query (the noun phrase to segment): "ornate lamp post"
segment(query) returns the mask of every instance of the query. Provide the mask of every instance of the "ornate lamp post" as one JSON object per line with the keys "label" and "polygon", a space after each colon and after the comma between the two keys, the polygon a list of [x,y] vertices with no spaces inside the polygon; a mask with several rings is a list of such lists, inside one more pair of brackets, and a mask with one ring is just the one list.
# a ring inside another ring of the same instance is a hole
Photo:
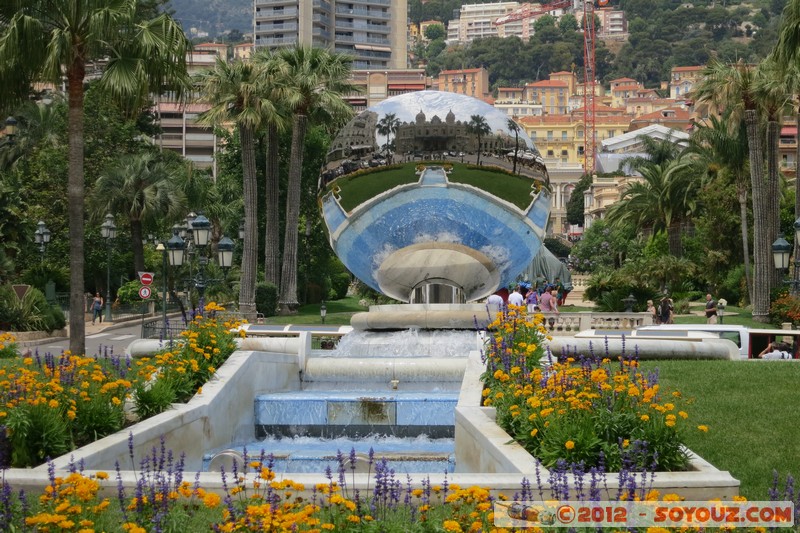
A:
{"label": "ornate lamp post", "polygon": [[110,280],[111,252],[112,246],[112,241],[116,236],[116,226],[114,222],[114,218],[112,214],[108,213],[105,217],[105,220],[101,226],[101,236],[106,240],[107,248],[107,286],[105,304],[105,320],[109,323],[112,319],[111,303]]}
{"label": "ornate lamp post", "polygon": [[788,269],[789,263],[789,259],[791,252],[791,246],[785,239],[781,233],[772,245],[772,249],[774,264],[775,268],[784,272]]}
{"label": "ornate lamp post", "polygon": [[37,224],[37,228],[34,234],[35,243],[39,245],[39,251],[41,255],[41,260],[43,263],[47,246],[51,239],[51,232],[46,226],[45,222],[40,220]]}
{"label": "ornate lamp post", "polygon": [[228,271],[232,265],[233,259],[234,244],[233,240],[225,236],[224,235],[217,245],[218,255],[218,262],[223,271],[226,278]]}
{"label": "ornate lamp post", "polygon": [[195,282],[195,286],[198,291],[198,305],[202,314],[204,305],[204,297],[206,285],[205,268],[207,264],[207,258],[204,253],[209,241],[211,232],[211,222],[202,214],[197,216],[191,222],[194,243],[198,248],[198,255],[199,271]]}
{"label": "ornate lamp post", "polygon": [[163,287],[164,301],[162,305],[163,325],[164,336],[166,336],[168,329],[166,298],[168,288],[167,277],[167,264],[174,267],[182,266],[184,257],[184,240],[180,237],[179,232],[174,232],[172,237],[165,243],[159,243],[155,249],[162,252],[162,265]]}

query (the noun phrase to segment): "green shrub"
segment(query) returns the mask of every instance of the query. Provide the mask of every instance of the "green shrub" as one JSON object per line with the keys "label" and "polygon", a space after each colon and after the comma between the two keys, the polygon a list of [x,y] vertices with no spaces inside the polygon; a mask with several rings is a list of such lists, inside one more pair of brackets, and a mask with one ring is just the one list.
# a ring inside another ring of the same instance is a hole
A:
{"label": "green shrub", "polygon": [[134,388],[134,397],[135,411],[141,420],[160,413],[166,410],[171,404],[177,400],[177,395],[171,382],[166,379],[157,379],[149,384],[137,384]]}
{"label": "green shrub", "polygon": [[43,292],[30,286],[22,298],[18,298],[16,292],[9,286],[1,286],[0,291],[0,329],[15,331],[50,331],[64,327],[65,321],[63,314],[59,309],[53,307],[46,299]]}
{"label": "green shrub", "polygon": [[6,423],[10,431],[10,438],[12,449],[12,465],[17,466],[34,466],[42,463],[48,458],[55,458],[69,452],[72,448],[67,419],[61,407],[53,408],[45,402],[34,404],[23,404],[10,411]]}
{"label": "green shrub", "polygon": [[340,272],[342,273],[332,274],[330,278],[331,282],[331,288],[329,296],[329,299],[337,300],[345,298],[351,282],[351,275],[347,272]]}
{"label": "green shrub", "polygon": [[257,312],[266,317],[274,316],[277,314],[278,302],[278,288],[274,285],[270,283],[259,283],[256,287],[255,299]]}
{"label": "green shrub", "polygon": [[[119,288],[117,292],[117,298],[120,304],[137,304],[143,302],[139,295],[139,291],[142,285],[138,280],[133,280],[126,283]],[[158,293],[155,289],[150,299],[158,299]]]}

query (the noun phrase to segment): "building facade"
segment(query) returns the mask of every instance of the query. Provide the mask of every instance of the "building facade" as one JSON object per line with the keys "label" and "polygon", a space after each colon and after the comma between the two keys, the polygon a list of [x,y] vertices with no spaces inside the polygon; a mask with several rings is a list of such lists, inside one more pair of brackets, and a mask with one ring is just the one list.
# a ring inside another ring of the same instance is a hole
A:
{"label": "building facade", "polygon": [[300,44],[325,48],[353,56],[355,69],[401,69],[406,67],[407,45],[407,0],[254,0],[254,43],[256,48],[261,47],[275,48]]}
{"label": "building facade", "polygon": [[520,7],[518,2],[500,2],[498,3],[472,4],[461,6],[458,17],[449,21],[447,28],[447,44],[458,43],[468,43],[477,38],[498,37],[498,27],[494,23],[499,18],[510,14]]}
{"label": "building facade", "polygon": [[431,79],[425,75],[425,69],[404,69],[400,70],[352,70],[350,82],[359,88],[358,92],[344,96],[357,113],[362,111],[390,97],[412,92],[430,89],[432,85]]}
{"label": "building facade", "polygon": [[482,67],[481,68],[446,70],[440,72],[436,80],[434,88],[437,90],[456,93],[474,97],[486,101],[491,100],[489,78],[488,71]]}

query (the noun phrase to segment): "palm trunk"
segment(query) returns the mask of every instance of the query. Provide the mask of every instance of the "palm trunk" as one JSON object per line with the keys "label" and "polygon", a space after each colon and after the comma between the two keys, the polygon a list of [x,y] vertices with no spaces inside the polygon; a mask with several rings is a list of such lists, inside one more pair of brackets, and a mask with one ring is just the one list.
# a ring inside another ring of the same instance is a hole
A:
{"label": "palm trunk", "polygon": [[[767,173],[766,177],[767,189],[767,213],[769,216],[770,230],[770,234],[775,239],[780,232],[780,193],[779,186],[780,182],[779,161],[779,153],[780,125],[775,116],[771,116],[767,126],[766,136],[767,164]],[[782,281],[782,273],[776,269],[770,269],[771,274],[770,283],[770,291],[781,285]]]}
{"label": "palm trunk", "polygon": [[245,220],[244,227],[244,239],[239,299],[239,307],[244,316],[252,321],[256,315],[255,302],[255,292],[257,269],[257,249],[258,245],[257,224],[257,187],[254,132],[251,126],[239,126],[241,145]]}
{"label": "palm trunk", "polygon": [[518,150],[519,152],[519,135],[516,131],[515,134],[515,148],[514,155],[513,168],[512,173],[516,174],[517,172]]}
{"label": "palm trunk", "polygon": [[668,246],[670,254],[675,257],[680,258],[682,255],[682,239],[681,230],[682,230],[680,221],[674,221],[669,224],[667,228]]}
{"label": "palm trunk", "polygon": [[750,255],[749,244],[749,237],[747,205],[748,189],[746,184],[737,180],[737,191],[740,208],[741,226],[745,280],[747,289],[748,303],[753,301],[753,290]]}
{"label": "palm trunk", "polygon": [[768,322],[769,318],[770,294],[770,282],[771,272],[774,268],[771,250],[772,237],[769,232],[771,226],[767,212],[769,201],[766,197],[768,193],[764,176],[763,155],[762,144],[759,137],[758,115],[756,109],[746,109],[744,114],[747,131],[754,218],[754,258],[753,303],[753,319],[759,322]]}
{"label": "palm trunk", "polygon": [[267,129],[266,173],[265,244],[265,281],[280,287],[280,250],[279,217],[279,146],[277,125],[271,123]]}
{"label": "palm trunk", "polygon": [[80,356],[85,354],[85,306],[86,300],[84,294],[84,203],[85,199],[84,170],[84,129],[83,106],[84,100],[83,83],[85,75],[85,65],[79,53],[68,69],[67,73],[68,85],[68,201],[70,285],[70,309],[69,322],[70,350],[73,355]]}
{"label": "palm trunk", "polygon": [[477,165],[480,166],[481,158],[481,137],[479,134],[477,137]]}
{"label": "palm trunk", "polygon": [[294,116],[286,206],[286,214],[283,258],[281,276],[281,288],[279,300],[280,315],[295,314],[299,305],[297,298],[297,262],[298,228],[304,142],[307,124],[307,116],[298,113]]}
{"label": "palm trunk", "polygon": [[131,235],[131,245],[134,257],[134,267],[136,273],[145,271],[145,266],[144,253],[142,241],[142,222],[138,219],[129,219]]}

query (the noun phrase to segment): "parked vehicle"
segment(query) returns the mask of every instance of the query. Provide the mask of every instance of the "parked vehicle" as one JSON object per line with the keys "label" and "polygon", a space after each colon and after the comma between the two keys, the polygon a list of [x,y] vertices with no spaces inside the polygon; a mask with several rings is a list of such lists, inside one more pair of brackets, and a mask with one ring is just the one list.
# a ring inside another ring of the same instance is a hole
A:
{"label": "parked vehicle", "polygon": [[740,359],[756,358],[771,342],[778,341],[788,342],[791,346],[793,359],[800,359],[800,330],[762,329],[755,329],[740,325],[716,324],[671,324],[665,325],[642,326],[635,331],[650,332],[707,332],[715,334],[720,338],[732,341],[739,349]]}

